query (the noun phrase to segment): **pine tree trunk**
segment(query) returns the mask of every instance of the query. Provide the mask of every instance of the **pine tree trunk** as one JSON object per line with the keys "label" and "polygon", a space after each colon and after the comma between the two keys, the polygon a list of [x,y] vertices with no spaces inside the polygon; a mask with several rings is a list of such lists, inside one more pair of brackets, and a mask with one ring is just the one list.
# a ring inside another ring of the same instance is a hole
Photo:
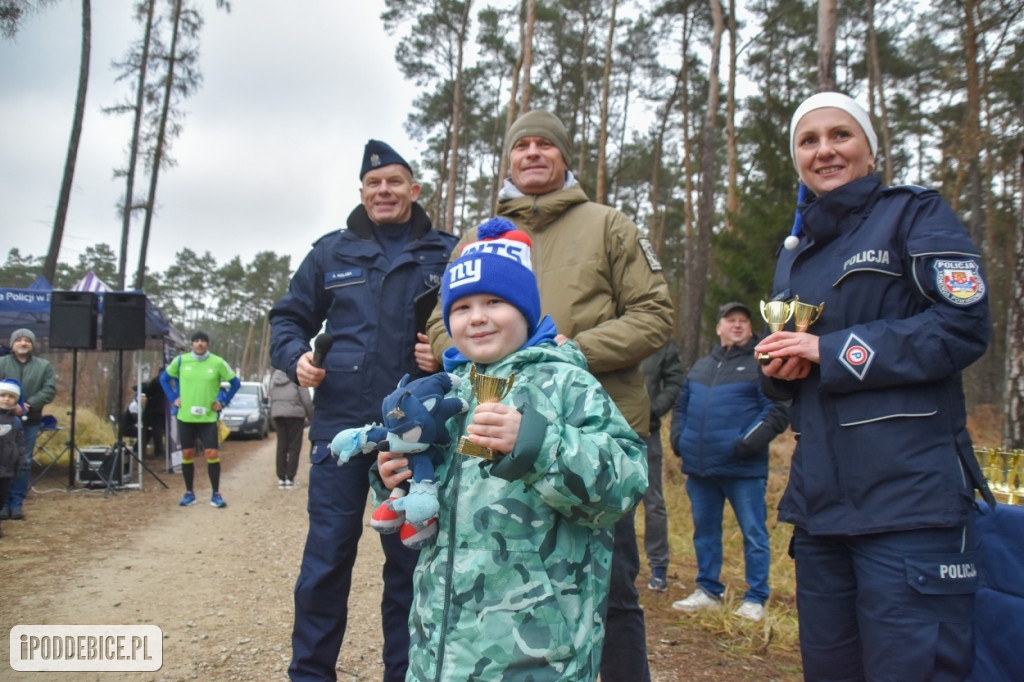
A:
{"label": "pine tree trunk", "polygon": [[819,0],[818,5],[818,67],[819,91],[836,91],[836,60],[835,55],[836,47],[837,17],[836,0]]}
{"label": "pine tree trunk", "polygon": [[694,332],[683,336],[681,354],[684,367],[691,367],[697,359],[701,341],[702,315],[710,262],[711,235],[714,215],[716,124],[718,110],[719,70],[720,53],[724,22],[720,0],[710,0],[714,29],[709,71],[707,108],[701,146],[701,184],[700,188],[696,248],[693,252],[693,259],[686,269],[686,292],[689,303],[686,312],[686,327]]}
{"label": "pine tree trunk", "polygon": [[148,242],[152,223],[159,170],[161,166],[171,99],[175,78],[176,53],[180,28],[182,0],[174,0],[173,15],[172,38],[169,53],[167,74],[164,86],[164,94],[156,144],[152,165],[149,189],[146,205],[146,214],[140,248],[139,263],[134,288],[140,290],[144,288]]}
{"label": "pine tree trunk", "polygon": [[48,252],[44,263],[43,274],[49,282],[54,283],[57,265],[70,199],[79,143],[81,138],[84,117],[89,71],[91,47],[91,0],[82,0],[82,38],[79,77],[72,131],[70,138],[56,214]]}
{"label": "pine tree trunk", "polygon": [[528,0],[527,5],[526,28],[526,35],[523,44],[523,68],[522,99],[520,105],[520,114],[530,110],[531,89],[532,55],[533,36],[536,11],[536,0]]}
{"label": "pine tree trunk", "polygon": [[892,185],[894,174],[892,164],[892,152],[890,128],[889,128],[884,85],[878,48],[878,42],[874,16],[875,0],[867,0],[868,46],[870,108],[873,115],[876,111],[875,102],[875,92],[878,96],[878,119],[883,141],[882,151],[884,156],[883,180],[886,185]]}
{"label": "pine tree trunk", "polygon": [[729,7],[728,29],[729,33],[729,49],[730,63],[727,90],[726,142],[727,146],[727,182],[726,211],[724,219],[724,226],[726,231],[733,231],[733,220],[739,209],[739,205],[737,189],[738,175],[738,148],[735,121],[736,113],[737,41],[738,28],[736,16],[736,0],[731,1]]}
{"label": "pine tree trunk", "polygon": [[472,4],[471,0],[466,0],[458,36],[458,47],[454,86],[451,146],[451,161],[449,169],[444,229],[454,232],[455,198],[456,200],[459,168],[458,164],[462,99],[462,86],[463,78],[462,69],[465,45],[468,29],[470,10]]}
{"label": "pine tree trunk", "polygon": [[497,193],[500,189],[508,172],[508,154],[504,152],[508,146],[507,132],[516,118],[516,106],[520,76],[525,61],[524,54],[529,49],[527,41],[532,42],[532,25],[528,25],[528,21],[524,20],[520,22],[520,49],[514,69],[511,82],[508,108],[504,135],[502,137],[503,142],[499,161],[497,181],[492,199],[492,206],[497,207]]}
{"label": "pine tree trunk", "polygon": [[617,0],[612,0],[610,11],[610,21],[607,39],[603,77],[597,167],[595,201],[600,204],[607,204],[607,199],[606,175],[607,171],[607,145],[608,107],[610,96],[610,76],[613,50],[616,19]]}
{"label": "pine tree trunk", "polygon": [[129,163],[126,175],[126,189],[122,214],[122,230],[117,281],[117,289],[124,290],[126,283],[127,253],[131,219],[134,208],[134,183],[138,154],[139,136],[144,114],[145,87],[152,31],[155,0],[146,0],[147,16],[142,47],[143,51],[140,60],[133,127],[129,156]]}

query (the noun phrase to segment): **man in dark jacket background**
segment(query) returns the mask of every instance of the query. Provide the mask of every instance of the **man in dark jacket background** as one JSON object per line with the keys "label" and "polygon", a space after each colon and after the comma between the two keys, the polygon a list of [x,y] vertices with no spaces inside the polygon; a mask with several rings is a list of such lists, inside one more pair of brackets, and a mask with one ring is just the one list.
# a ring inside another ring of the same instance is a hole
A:
{"label": "man in dark jacket background", "polygon": [[743,535],[747,589],[736,615],[755,621],[761,621],[769,594],[770,543],[765,496],[768,473],[768,444],[788,426],[788,405],[767,399],[760,387],[760,374],[753,350],[759,340],[753,335],[750,308],[739,302],[730,302],[720,306],[716,330],[722,344],[695,363],[688,374],[678,398],[672,420],[671,441],[675,454],[681,457],[694,523],[694,546],[698,562],[697,588],[689,597],[672,603],[675,609],[691,612],[720,605],[725,588],[719,579],[723,559],[722,522],[725,500],[730,502]]}
{"label": "man in dark jacket background", "polygon": [[663,454],[661,425],[662,416],[671,412],[681,389],[685,376],[676,343],[671,337],[662,348],[644,360],[642,366],[644,372],[646,389],[651,400],[650,417],[650,434],[646,438],[649,485],[643,499],[645,524],[644,548],[651,574],[647,588],[656,591],[668,591],[667,573],[670,557],[667,516],[662,483]]}
{"label": "man in dark jacket background", "polygon": [[[308,501],[309,529],[295,592],[295,619],[292,637],[293,655],[288,674],[292,680],[333,680],[348,617],[347,602],[369,488],[368,470],[376,456],[358,454],[341,467],[329,451],[330,440],[341,430],[381,421],[381,402],[407,372],[414,378],[435,372],[439,367],[417,326],[414,301],[440,282],[456,237],[432,228],[430,219],[417,202],[421,187],[414,181],[409,164],[389,145],[372,139],[366,145],[359,177],[361,202],[348,217],[347,228],[320,237],[291,280],[289,291],[270,311],[272,364],[301,386],[316,387],[309,438],[312,443]],[[412,575],[419,553],[404,546],[398,534],[380,535],[384,553],[382,610],[384,682],[404,680],[408,662],[409,635],[408,616],[412,598]],[[319,367],[315,364],[310,342],[325,322],[333,343]],[[425,350],[417,353],[417,340]]]}

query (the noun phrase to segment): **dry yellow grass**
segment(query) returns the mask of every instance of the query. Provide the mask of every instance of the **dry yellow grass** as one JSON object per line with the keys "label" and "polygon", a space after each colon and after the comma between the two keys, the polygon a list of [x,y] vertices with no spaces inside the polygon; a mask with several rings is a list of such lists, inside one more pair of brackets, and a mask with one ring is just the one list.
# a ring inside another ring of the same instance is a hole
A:
{"label": "dry yellow grass", "polygon": [[[116,442],[116,434],[110,421],[102,418],[90,409],[79,405],[76,409],[76,419],[75,440],[77,448],[104,447],[109,446]],[[60,452],[59,463],[66,465],[68,461],[66,447],[69,441],[71,420],[69,404],[57,403],[47,406],[45,413],[56,417],[60,428],[56,433],[42,430],[37,443],[46,443],[47,450],[56,456]],[[48,463],[45,459],[41,459],[43,465]]]}
{"label": "dry yellow grass", "polygon": [[[792,527],[777,521],[777,506],[788,480],[789,464],[795,441],[792,432],[788,430],[772,442],[767,498],[772,557],[770,576],[771,595],[764,620],[759,623],[749,623],[733,616],[732,611],[740,604],[745,588],[742,536],[731,509],[727,504],[723,522],[723,546],[724,558],[721,580],[727,587],[724,599],[725,608],[705,610],[696,614],[680,614],[679,618],[714,634],[722,647],[737,653],[764,656],[770,647],[796,651],[799,647],[798,619],[795,598],[795,565],[787,553]],[[672,599],[682,598],[695,589],[696,561],[692,541],[692,517],[679,460],[670,450],[666,426],[662,433],[665,456],[663,462],[663,485],[668,517],[671,552],[670,582],[681,583],[687,587]],[[992,406],[980,406],[972,411],[968,424],[977,446],[994,446],[999,444],[1002,418]],[[637,511],[637,535],[642,545],[644,523],[642,510]],[[648,572],[641,545],[642,568],[641,575],[645,583]]]}
{"label": "dry yellow grass", "polygon": [[[680,618],[698,622],[701,627],[715,634],[723,647],[762,656],[770,646],[794,649],[798,646],[798,624],[795,603],[795,575],[793,562],[787,552],[792,527],[776,522],[776,509],[788,479],[789,460],[794,444],[793,434],[788,431],[775,440],[771,447],[771,463],[767,496],[772,555],[770,582],[772,593],[764,620],[759,623],[749,623],[733,616],[732,611],[740,605],[745,588],[742,536],[731,509],[727,504],[723,522],[723,549],[724,557],[721,580],[727,587],[724,598],[725,608],[708,610],[695,614],[680,614]],[[687,596],[695,587],[696,561],[692,541],[692,518],[679,458],[673,455],[667,441],[667,427],[662,433],[665,456],[663,462],[663,485],[669,524],[669,539],[672,557],[669,574],[687,587],[677,598]],[[643,541],[643,514],[640,510],[637,515],[637,536]],[[642,575],[646,575],[646,560],[643,564]]]}

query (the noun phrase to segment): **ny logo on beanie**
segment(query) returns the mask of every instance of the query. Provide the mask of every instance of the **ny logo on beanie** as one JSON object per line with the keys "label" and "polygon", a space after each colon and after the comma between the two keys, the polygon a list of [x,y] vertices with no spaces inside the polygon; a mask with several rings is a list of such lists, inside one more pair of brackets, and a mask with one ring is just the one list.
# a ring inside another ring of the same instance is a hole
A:
{"label": "ny logo on beanie", "polygon": [[480,281],[482,268],[479,259],[462,259],[452,264],[449,274],[449,287],[453,288],[474,283]]}

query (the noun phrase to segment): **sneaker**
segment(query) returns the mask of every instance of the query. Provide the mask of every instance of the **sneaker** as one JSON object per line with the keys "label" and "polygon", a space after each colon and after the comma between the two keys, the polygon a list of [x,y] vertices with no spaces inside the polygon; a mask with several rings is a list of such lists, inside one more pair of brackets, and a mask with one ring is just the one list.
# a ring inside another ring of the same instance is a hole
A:
{"label": "sneaker", "polygon": [[756,622],[762,620],[764,613],[764,607],[760,604],[749,601],[744,601],[739,608],[734,611],[734,615]]}
{"label": "sneaker", "polygon": [[192,491],[187,491],[179,503],[180,506],[188,506],[192,505],[196,503],[196,497]]}
{"label": "sneaker", "polygon": [[389,499],[385,501],[376,508],[371,516],[371,527],[376,531],[382,534],[391,534],[399,531],[405,524],[405,510],[395,510],[393,506],[395,500],[399,499],[405,495],[405,491],[401,488],[395,488],[391,493]]}
{"label": "sneaker", "polygon": [[5,508],[0,509],[0,520],[7,520],[11,518],[10,509],[5,507]]}
{"label": "sneaker", "polygon": [[218,508],[223,508],[227,506],[226,502],[224,500],[221,496],[219,492],[214,492],[211,498],[211,506]]}
{"label": "sneaker", "polygon": [[301,487],[301,483],[292,480],[288,480],[287,482],[286,480],[286,487],[290,489],[297,489]]}
{"label": "sneaker", "polygon": [[25,520],[25,514],[21,508],[10,509],[10,520]]}
{"label": "sneaker", "polygon": [[719,606],[720,602],[701,589],[697,588],[691,595],[684,599],[675,602],[671,605],[675,609],[687,612],[694,612],[708,608]]}
{"label": "sneaker", "polygon": [[652,576],[648,584],[648,589],[659,592],[666,592],[668,589],[667,579],[654,576]]}
{"label": "sneaker", "polygon": [[400,530],[400,536],[403,544],[407,547],[414,550],[418,550],[433,542],[437,534],[437,518],[432,518],[423,524],[417,524],[405,523]]}
{"label": "sneaker", "polygon": [[663,567],[652,568],[652,575],[647,588],[654,591],[664,592],[668,590],[667,573],[667,568]]}
{"label": "sneaker", "polygon": [[287,487],[287,483],[285,479],[279,479],[278,482],[278,487],[279,489],[283,489]]}

